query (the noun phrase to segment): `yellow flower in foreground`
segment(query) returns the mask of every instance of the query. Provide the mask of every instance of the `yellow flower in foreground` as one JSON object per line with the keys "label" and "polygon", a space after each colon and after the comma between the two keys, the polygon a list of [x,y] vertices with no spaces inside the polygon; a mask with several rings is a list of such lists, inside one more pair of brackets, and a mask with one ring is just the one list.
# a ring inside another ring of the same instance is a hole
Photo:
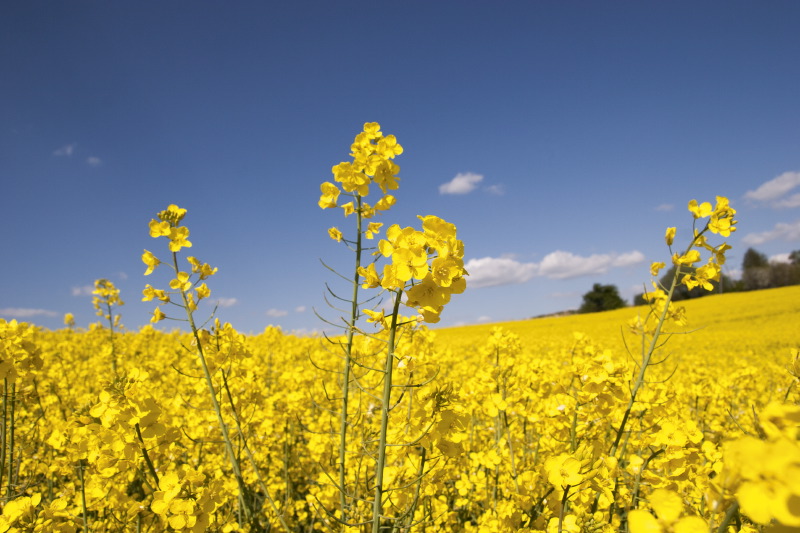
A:
{"label": "yellow flower in foreground", "polygon": [[160,307],[157,307],[154,311],[152,316],[150,320],[151,323],[156,323],[166,318],[166,316],[163,312]]}
{"label": "yellow flower in foreground", "polygon": [[339,229],[335,227],[333,227],[328,229],[328,233],[331,239],[332,239],[338,242],[341,242],[343,235]]}
{"label": "yellow flower in foreground", "polygon": [[694,199],[689,202],[688,206],[688,210],[693,213],[694,219],[709,217],[712,213],[712,205],[708,202],[704,202],[700,204]]}
{"label": "yellow flower in foreground", "polygon": [[373,239],[376,234],[379,233],[380,229],[383,225],[383,223],[370,222],[364,236],[368,239]]}
{"label": "yellow flower in foreground", "polygon": [[185,227],[175,227],[170,229],[169,237],[170,239],[169,249],[173,252],[178,252],[183,247],[189,248],[192,247],[192,243],[188,239],[189,233],[189,229]]}
{"label": "yellow flower in foreground", "polygon": [[671,246],[674,240],[676,233],[676,228],[674,227],[670,227],[666,229],[665,237],[666,245]]}
{"label": "yellow flower in foreground", "polygon": [[689,516],[681,518],[684,505],[680,495],[672,491],[664,489],[655,489],[650,497],[650,505],[657,515],[658,519],[646,510],[633,510],[628,515],[628,524],[630,533],[657,533],[670,531],[676,533],[707,533],[708,525],[705,520],[697,516]]}
{"label": "yellow flower in foreground", "polygon": [[379,312],[371,310],[365,309],[363,312],[370,317],[367,320],[367,322],[378,324],[385,329],[389,329],[390,326],[384,312],[382,311]]}
{"label": "yellow flower in foreground", "polygon": [[192,284],[190,280],[190,275],[185,272],[178,272],[176,278],[170,281],[169,286],[174,290],[186,291],[190,289]]}
{"label": "yellow flower in foreground", "polygon": [[157,266],[161,263],[159,259],[151,252],[145,249],[142,257],[142,261],[148,266],[144,274],[144,275],[148,275],[152,273]]}
{"label": "yellow flower in foreground", "polygon": [[653,262],[650,267],[650,272],[651,276],[658,276],[659,273],[661,269],[662,269],[666,266],[664,262]]}
{"label": "yellow flower in foreground", "polygon": [[204,283],[199,286],[196,289],[198,300],[209,297],[211,292],[206,283]]}
{"label": "yellow flower in foreground", "polygon": [[369,267],[359,267],[358,271],[359,275],[365,278],[362,287],[366,289],[370,288],[374,288],[379,286],[381,282],[380,278],[375,268],[375,263],[370,263]]}
{"label": "yellow flower in foreground", "polygon": [[325,182],[320,185],[321,195],[318,204],[322,209],[331,208],[336,207],[338,198],[340,191],[335,184],[329,182]]}
{"label": "yellow flower in foreground", "polygon": [[581,462],[566,453],[561,455],[550,457],[545,462],[545,471],[547,472],[548,478],[551,484],[558,488],[564,489],[578,485],[585,479],[580,472],[581,466]]}

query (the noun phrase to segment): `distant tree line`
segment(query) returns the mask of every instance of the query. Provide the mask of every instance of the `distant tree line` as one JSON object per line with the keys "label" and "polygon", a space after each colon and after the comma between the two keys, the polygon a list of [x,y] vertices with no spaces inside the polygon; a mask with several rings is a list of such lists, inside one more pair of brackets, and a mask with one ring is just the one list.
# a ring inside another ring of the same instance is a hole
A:
{"label": "distant tree line", "polygon": [[[789,262],[770,262],[766,256],[750,247],[745,253],[742,264],[742,277],[737,281],[722,273],[720,281],[712,281],[713,291],[708,291],[699,287],[690,290],[684,285],[678,285],[673,294],[673,301],[677,301],[701,297],[711,294],[757,290],[800,284],[800,250],[793,251],[789,256]],[[605,285],[594,283],[592,290],[583,295],[583,303],[577,312],[586,313],[609,310],[625,307],[626,303],[620,296],[617,287],[613,285]],[[672,265],[658,281],[663,286],[669,288],[677,266]],[[633,305],[642,305],[646,303],[642,292],[634,297]]]}

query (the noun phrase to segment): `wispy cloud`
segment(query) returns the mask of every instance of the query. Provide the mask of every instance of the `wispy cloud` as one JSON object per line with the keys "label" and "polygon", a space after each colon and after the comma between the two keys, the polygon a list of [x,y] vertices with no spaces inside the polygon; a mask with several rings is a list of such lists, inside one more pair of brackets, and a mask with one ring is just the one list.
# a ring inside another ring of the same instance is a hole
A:
{"label": "wispy cloud", "polygon": [[742,239],[743,243],[750,246],[759,245],[769,241],[778,240],[791,241],[800,241],[800,220],[790,223],[777,223],[772,230],[758,233],[752,233],[745,235]]}
{"label": "wispy cloud", "polygon": [[787,195],[790,191],[800,185],[800,172],[786,172],[760,185],[757,189],[746,192],[744,197],[749,200],[767,204],[774,208],[785,208],[800,207],[800,192],[787,197]]}
{"label": "wispy cloud", "polygon": [[99,157],[91,156],[86,159],[87,164],[93,167],[97,167],[102,165],[102,161]]}
{"label": "wispy cloud", "polygon": [[635,251],[622,254],[595,254],[585,257],[565,251],[558,250],[545,256],[539,266],[539,274],[552,279],[568,279],[583,276],[606,273],[611,267],[623,267],[643,262],[645,257],[641,252]]}
{"label": "wispy cloud", "polygon": [[606,273],[609,269],[629,266],[641,263],[646,259],[640,251],[633,251],[621,254],[612,253],[606,254],[596,254],[586,257],[565,251],[557,250],[545,256],[541,262],[520,262],[510,257],[487,257],[469,260],[464,266],[469,273],[468,286],[475,288],[524,283],[537,276],[560,280]]}
{"label": "wispy cloud", "polygon": [[288,315],[288,311],[276,309],[272,308],[272,309],[267,310],[265,314],[269,317],[275,318],[282,317]]}
{"label": "wispy cloud", "polygon": [[450,181],[439,186],[439,190],[440,194],[456,194],[454,195],[466,194],[474,190],[477,186],[485,177],[481,175],[472,173],[459,173]]}
{"label": "wispy cloud", "polygon": [[215,301],[216,305],[223,308],[230,307],[236,305],[238,302],[237,298],[236,298],[230,297],[232,298],[220,298]]}
{"label": "wispy cloud", "polygon": [[467,281],[469,287],[474,288],[496,286],[510,284],[524,283],[534,277],[537,272],[537,265],[533,263],[522,263],[511,258],[499,257],[500,258],[486,257],[470,260],[464,265],[469,274]]}
{"label": "wispy cloud", "polygon": [[24,308],[4,308],[0,310],[0,316],[14,318],[31,318],[37,316],[57,317],[60,314],[52,310]]}
{"label": "wispy cloud", "polygon": [[505,194],[505,188],[503,185],[497,184],[499,185],[491,185],[487,187],[486,186],[486,191],[491,194],[494,195],[501,196]]}
{"label": "wispy cloud", "polygon": [[76,143],[72,143],[63,146],[55,150],[53,153],[54,156],[64,156],[68,157],[72,155],[77,144]]}
{"label": "wispy cloud", "polygon": [[298,306],[293,310],[297,313],[302,313],[306,311],[307,310],[306,306],[304,306],[300,305],[302,306]]}
{"label": "wispy cloud", "polygon": [[72,296],[91,296],[94,290],[94,286],[90,285],[84,285],[86,286],[74,287],[71,288],[71,292]]}
{"label": "wispy cloud", "polygon": [[674,209],[674,205],[672,204],[665,203],[658,205],[655,209],[656,211],[669,212],[673,210]]}

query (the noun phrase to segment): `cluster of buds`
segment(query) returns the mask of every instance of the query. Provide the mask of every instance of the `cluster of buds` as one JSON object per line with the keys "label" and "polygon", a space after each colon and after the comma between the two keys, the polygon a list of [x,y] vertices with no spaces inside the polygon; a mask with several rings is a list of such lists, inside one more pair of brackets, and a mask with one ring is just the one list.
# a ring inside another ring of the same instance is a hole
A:
{"label": "cluster of buds", "polygon": [[[341,207],[346,217],[358,210],[363,218],[371,218],[378,212],[387,210],[395,204],[395,197],[387,192],[398,189],[400,167],[391,160],[404,151],[393,135],[384,136],[380,130],[379,123],[365,123],[363,131],[356,136],[351,148],[352,162],[341,162],[332,168],[335,183],[325,182],[320,185],[321,195],[318,205],[323,209]],[[373,206],[360,199],[369,195],[371,183],[379,186],[384,196]],[[342,190],[350,196],[358,199],[357,206],[351,201],[340,205],[338,200]],[[341,233],[331,232],[332,239],[341,240]]]}
{"label": "cluster of buds", "polygon": [[[218,269],[201,262],[193,256],[187,257],[190,268],[190,272],[178,270],[176,253],[185,247],[191,247],[192,243],[188,239],[190,229],[179,225],[186,213],[186,209],[180,208],[172,203],[167,209],[157,214],[158,220],[154,219],[149,223],[151,237],[156,238],[164,236],[169,239],[169,248],[173,255],[173,261],[171,266],[175,272],[175,277],[169,283],[170,291],[155,288],[148,284],[143,291],[142,301],[151,301],[156,298],[161,302],[155,310],[150,321],[154,323],[167,318],[160,305],[170,303],[172,295],[180,295],[184,305],[191,311],[195,310],[199,301],[210,296],[211,292],[204,280],[216,273]],[[151,251],[145,250],[141,258],[147,267],[144,275],[150,275],[162,262]]]}

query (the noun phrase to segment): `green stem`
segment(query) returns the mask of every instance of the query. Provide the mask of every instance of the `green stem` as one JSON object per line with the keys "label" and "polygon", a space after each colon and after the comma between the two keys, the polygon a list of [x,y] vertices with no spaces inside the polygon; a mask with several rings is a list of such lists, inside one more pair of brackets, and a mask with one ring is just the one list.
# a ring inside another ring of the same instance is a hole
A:
{"label": "green stem", "polygon": [[375,475],[375,492],[373,504],[372,533],[379,533],[381,525],[383,485],[383,480],[386,457],[388,427],[389,423],[389,411],[391,403],[392,381],[392,375],[394,364],[395,338],[402,290],[396,290],[395,299],[389,335],[387,353],[384,371],[384,382],[381,409],[381,424]]}
{"label": "green stem", "polygon": [[360,195],[356,194],[357,207],[356,214],[357,233],[356,240],[355,264],[351,305],[351,316],[348,326],[342,382],[342,402],[340,416],[339,465],[339,477],[340,505],[343,521],[348,522],[348,507],[347,502],[346,479],[347,433],[348,426],[349,392],[352,350],[356,323],[359,313],[358,303],[359,281],[359,275],[358,271],[361,265],[362,245],[362,199]]}
{"label": "green stem", "polygon": [[88,515],[87,511],[85,490],[84,473],[84,459],[79,459],[78,471],[80,483],[81,497],[82,516],[83,528],[85,532],[89,533],[90,529],[88,523]]}
{"label": "green stem", "polygon": [[12,382],[11,386],[10,399],[10,424],[8,441],[9,445],[8,455],[7,490],[7,499],[11,495],[14,482],[14,468],[13,470],[14,460],[15,432],[15,402],[16,386]]}
{"label": "green stem", "polygon": [[[205,357],[202,343],[193,316],[186,290],[181,289],[180,292],[184,303],[184,307],[190,325],[197,349],[198,359],[201,365],[214,412],[215,412],[219,426],[223,435],[226,450],[239,490],[239,500],[245,514],[245,518],[250,522],[253,518],[253,514],[238,460],[236,456],[227,426],[223,418],[221,408],[216,396],[216,390]],[[172,252],[173,264],[176,274],[180,271],[178,265],[176,252]]]}
{"label": "green stem", "polygon": [[155,481],[155,485],[158,490],[160,490],[160,481],[156,471],[147,451],[143,437],[141,432],[140,425],[136,422],[135,428],[138,438],[140,442],[140,448],[142,455],[150,473],[153,477]]}
{"label": "green stem", "polygon": [[[657,346],[666,317],[668,313],[675,289],[678,284],[678,279],[681,273],[680,264],[676,269],[662,310],[657,322],[655,331],[652,336],[648,347],[643,353],[641,365],[631,393],[631,397],[622,419],[609,455],[615,456],[622,436],[636,400],[637,393],[644,384],[645,380],[645,375]],[[692,248],[697,240],[704,234],[708,228],[707,226],[693,238],[683,255],[689,252]]]}
{"label": "green stem", "polygon": [[737,514],[739,509],[739,505],[738,501],[734,501],[729,507],[723,520],[719,527],[717,529],[717,533],[725,533],[727,530],[729,524],[733,518]]}
{"label": "green stem", "polygon": [[117,373],[117,364],[115,347],[114,336],[114,326],[111,305],[109,301],[106,301],[108,312],[107,316],[109,323],[109,340],[111,348],[112,368],[113,373],[116,377]]}
{"label": "green stem", "polygon": [[[0,488],[3,484],[3,478],[5,471],[5,463],[7,444],[8,428],[8,424],[7,420],[8,416],[8,408],[7,404],[8,394],[8,379],[4,377],[3,402],[2,409],[3,413],[2,420],[2,442],[0,442]],[[10,492],[7,492],[5,496],[5,502],[10,501]]]}

